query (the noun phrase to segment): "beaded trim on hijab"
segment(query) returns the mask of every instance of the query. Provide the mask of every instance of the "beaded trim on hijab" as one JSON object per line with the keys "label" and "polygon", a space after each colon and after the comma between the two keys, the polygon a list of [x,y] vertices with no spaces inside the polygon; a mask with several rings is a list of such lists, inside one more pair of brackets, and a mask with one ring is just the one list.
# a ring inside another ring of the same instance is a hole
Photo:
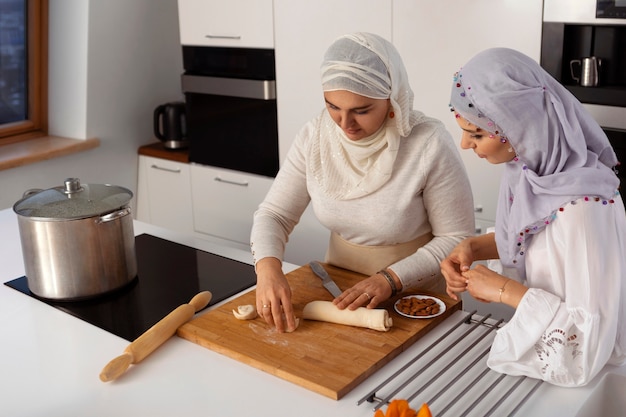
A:
{"label": "beaded trim on hijab", "polygon": [[[562,206],[556,210],[548,217],[529,226],[522,231],[520,231],[517,239],[518,255],[523,256],[526,251],[526,236],[537,232],[537,231],[553,222],[556,218],[558,213],[564,212],[566,206]],[[620,198],[620,192],[615,190],[614,198],[606,199],[597,196],[595,197],[586,196],[570,202],[569,205],[576,205],[579,201],[588,202],[601,202],[601,204],[605,206],[615,203],[615,198]],[[517,259],[513,259],[513,263],[517,264]]]}
{"label": "beaded trim on hijab", "polygon": [[[489,132],[489,137],[493,139],[496,136],[500,136],[500,140],[502,143],[506,143],[507,139],[502,130],[497,124],[483,114],[468,98],[464,87],[462,83],[462,75],[460,72],[456,72],[453,77],[453,85],[456,89],[456,93],[458,97],[459,103],[463,105],[463,110],[458,111],[451,102],[449,105],[450,111],[455,113],[456,118],[462,117],[471,123]],[[467,86],[467,90],[471,90],[471,86]]]}

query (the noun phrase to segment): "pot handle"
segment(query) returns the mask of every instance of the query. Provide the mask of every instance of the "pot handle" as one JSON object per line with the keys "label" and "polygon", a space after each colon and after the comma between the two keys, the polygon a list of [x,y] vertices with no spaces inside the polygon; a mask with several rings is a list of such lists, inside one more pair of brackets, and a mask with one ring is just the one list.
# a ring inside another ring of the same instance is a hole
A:
{"label": "pot handle", "polygon": [[22,196],[22,198],[25,198],[43,191],[43,189],[39,189],[33,188],[35,189],[29,189],[24,192]]}
{"label": "pot handle", "polygon": [[97,223],[103,223],[110,222],[130,214],[131,211],[129,207],[124,208],[107,214],[100,217]]}

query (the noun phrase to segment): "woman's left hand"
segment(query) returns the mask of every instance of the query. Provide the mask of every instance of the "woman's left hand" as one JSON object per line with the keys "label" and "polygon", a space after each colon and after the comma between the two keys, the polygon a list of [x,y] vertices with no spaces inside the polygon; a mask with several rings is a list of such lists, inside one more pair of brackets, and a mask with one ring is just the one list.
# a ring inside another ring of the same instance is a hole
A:
{"label": "woman's left hand", "polygon": [[359,282],[352,287],[346,290],[332,301],[341,310],[348,308],[348,310],[354,310],[363,306],[370,309],[374,308],[382,302],[388,299],[391,295],[391,288],[386,279],[379,274],[375,274]]}
{"label": "woman's left hand", "polygon": [[499,302],[500,292],[500,288],[509,279],[480,264],[479,263],[476,267],[462,273],[462,276],[466,279],[467,287],[467,291],[477,300],[485,302]]}

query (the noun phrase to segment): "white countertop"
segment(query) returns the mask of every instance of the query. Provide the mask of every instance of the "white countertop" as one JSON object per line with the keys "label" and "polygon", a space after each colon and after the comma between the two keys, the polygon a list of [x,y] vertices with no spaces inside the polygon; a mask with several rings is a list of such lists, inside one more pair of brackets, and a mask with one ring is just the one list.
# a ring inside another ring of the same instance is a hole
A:
{"label": "white countertop", "polygon": [[[373,416],[372,405],[368,403],[357,406],[357,401],[461,318],[463,313],[458,312],[339,401],[333,400],[177,337],[173,337],[138,365],[134,365],[118,380],[108,383],[101,382],[98,376],[104,365],[122,352],[129,342],[4,285],[0,285],[0,415],[16,417],[127,416],[180,416],[185,415],[256,416]],[[519,411],[519,416],[574,416],[601,376],[591,384],[581,388],[561,388],[545,384]],[[11,209],[0,210],[0,276],[2,284],[25,275],[16,216]],[[135,221],[135,234],[147,233],[251,264],[251,254],[194,237],[182,235]],[[626,375],[626,367],[608,369]],[[286,272],[295,269],[295,265],[285,265]]]}

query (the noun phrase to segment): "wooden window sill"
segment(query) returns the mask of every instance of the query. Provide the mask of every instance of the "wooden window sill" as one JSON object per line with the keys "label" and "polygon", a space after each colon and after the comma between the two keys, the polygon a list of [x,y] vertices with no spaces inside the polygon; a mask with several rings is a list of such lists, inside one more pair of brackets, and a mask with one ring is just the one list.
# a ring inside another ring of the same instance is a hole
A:
{"label": "wooden window sill", "polygon": [[52,136],[45,136],[21,141],[8,144],[0,145],[0,170],[4,170],[37,162],[71,154],[95,148],[99,146],[100,142],[98,138],[85,139],[87,140],[74,139]]}

